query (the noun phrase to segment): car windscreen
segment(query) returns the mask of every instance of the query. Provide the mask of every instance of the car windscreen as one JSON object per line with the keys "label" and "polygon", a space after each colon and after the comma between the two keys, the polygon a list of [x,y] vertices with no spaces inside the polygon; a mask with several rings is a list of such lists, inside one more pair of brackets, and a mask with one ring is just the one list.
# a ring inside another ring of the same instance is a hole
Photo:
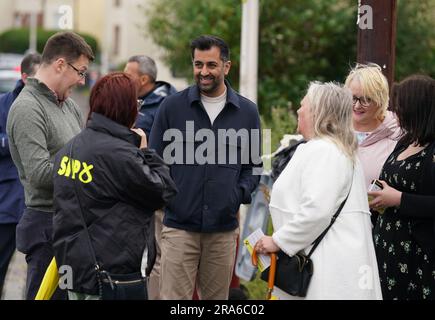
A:
{"label": "car windscreen", "polygon": [[3,93],[10,92],[14,90],[17,80],[15,79],[0,79],[0,94]]}

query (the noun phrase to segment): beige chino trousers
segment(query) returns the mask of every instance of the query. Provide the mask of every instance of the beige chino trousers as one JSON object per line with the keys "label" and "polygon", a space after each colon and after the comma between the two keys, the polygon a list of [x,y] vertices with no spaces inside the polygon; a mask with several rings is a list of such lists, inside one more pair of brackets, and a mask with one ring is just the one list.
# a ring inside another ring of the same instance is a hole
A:
{"label": "beige chino trousers", "polygon": [[199,297],[202,300],[227,300],[235,261],[236,247],[237,239],[239,235],[239,229],[227,232],[205,233],[188,232],[188,231],[163,226],[162,233],[161,249],[160,290],[161,299],[168,300],[191,300],[196,283]]}

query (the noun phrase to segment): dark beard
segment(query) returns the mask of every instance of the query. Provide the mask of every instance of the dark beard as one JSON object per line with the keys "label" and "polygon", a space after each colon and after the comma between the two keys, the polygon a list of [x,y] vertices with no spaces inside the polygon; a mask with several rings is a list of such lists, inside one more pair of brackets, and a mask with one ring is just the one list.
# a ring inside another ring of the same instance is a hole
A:
{"label": "dark beard", "polygon": [[206,86],[202,85],[200,81],[201,77],[197,75],[196,79],[196,83],[202,93],[209,94],[215,92],[219,87],[219,82],[215,80],[217,79],[214,77],[208,77],[206,78],[211,80],[211,82],[210,84]]}

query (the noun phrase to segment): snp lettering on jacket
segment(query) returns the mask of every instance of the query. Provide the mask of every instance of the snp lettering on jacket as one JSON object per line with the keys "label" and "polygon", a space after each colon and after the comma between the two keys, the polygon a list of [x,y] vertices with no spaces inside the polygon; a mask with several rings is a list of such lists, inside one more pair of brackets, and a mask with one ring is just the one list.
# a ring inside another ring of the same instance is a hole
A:
{"label": "snp lettering on jacket", "polygon": [[81,182],[86,184],[91,182],[93,178],[91,171],[94,166],[91,164],[88,165],[86,162],[82,162],[78,160],[67,157],[69,156],[64,156],[61,161],[59,170],[57,172],[58,175],[73,179],[74,181],[77,177]]}

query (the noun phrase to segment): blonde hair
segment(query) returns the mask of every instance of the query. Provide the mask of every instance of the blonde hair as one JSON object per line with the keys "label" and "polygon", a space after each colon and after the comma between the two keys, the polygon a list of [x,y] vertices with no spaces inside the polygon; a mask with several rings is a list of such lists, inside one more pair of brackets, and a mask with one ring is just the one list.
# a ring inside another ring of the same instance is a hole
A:
{"label": "blonde hair", "polygon": [[383,74],[380,66],[374,63],[370,63],[368,64],[358,64],[351,70],[346,79],[345,84],[346,87],[350,87],[350,83],[355,80],[361,85],[363,95],[371,99],[379,109],[375,116],[382,122],[384,119],[388,108],[389,98],[389,88],[387,79]]}
{"label": "blonde hair", "polygon": [[323,83],[319,82],[311,82],[307,91],[307,95],[310,105],[310,109],[313,116],[314,130],[314,136],[319,137],[328,138],[338,146],[350,159],[354,160],[356,155],[357,146],[358,147],[352,124],[352,95],[349,89],[343,87],[342,85],[332,82]]}

